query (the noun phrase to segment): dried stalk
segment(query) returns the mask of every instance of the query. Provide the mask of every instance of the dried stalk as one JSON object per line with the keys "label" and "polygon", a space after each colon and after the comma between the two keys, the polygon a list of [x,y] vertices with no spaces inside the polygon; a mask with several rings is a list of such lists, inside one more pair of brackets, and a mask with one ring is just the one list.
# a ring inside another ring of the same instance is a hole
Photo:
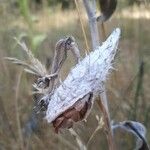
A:
{"label": "dried stalk", "polygon": [[95,0],[91,1],[93,2],[91,4],[89,0],[83,0],[84,4],[84,6],[85,6],[89,21],[90,31],[91,35],[92,45],[93,50],[94,50],[99,46],[99,42],[101,41],[99,37],[98,29],[97,25],[97,21],[95,13],[96,13],[96,4]]}
{"label": "dried stalk", "polygon": [[103,129],[104,125],[103,117],[99,118],[97,118],[97,115],[96,117],[98,120],[98,126],[97,127],[92,134],[89,139],[86,145],[88,149],[90,143],[96,134],[99,130]]}
{"label": "dried stalk", "polygon": [[108,115],[108,113],[105,106],[104,105],[100,99],[100,96],[99,99],[97,102],[101,111],[102,111],[104,118],[105,130],[106,134],[109,147],[110,150],[114,150],[114,145],[112,141],[113,141],[113,136],[111,128],[110,119]]}
{"label": "dried stalk", "polygon": [[69,130],[70,132],[75,138],[80,150],[87,150],[87,148],[83,142],[82,141],[79,135],[72,129]]}
{"label": "dried stalk", "polygon": [[18,99],[20,84],[20,83],[23,71],[21,70],[20,70],[17,77],[17,81],[15,95],[15,105],[16,115],[16,119],[18,131],[18,135],[19,141],[18,141],[20,144],[20,149],[23,150],[24,149],[23,140],[22,132],[20,122],[19,110]]}
{"label": "dried stalk", "polygon": [[74,0],[75,2],[76,7],[78,14],[81,26],[83,34],[86,47],[85,52],[88,53],[89,53],[89,47],[86,34],[85,30],[82,19],[81,14],[80,8],[79,7],[78,0]]}
{"label": "dried stalk", "polygon": [[[93,0],[93,4],[92,6],[89,0],[83,0],[84,4],[84,6],[85,6],[89,21],[91,36],[93,50],[95,50],[96,47],[99,46],[99,39],[100,39],[99,37],[96,18],[96,14],[94,13],[96,13],[95,0]],[[108,102],[105,88],[104,86],[104,93],[103,91],[100,95],[99,101],[98,99],[98,104],[102,104],[100,108],[103,113],[106,127],[108,127],[108,131],[107,134],[109,146],[109,150],[114,150],[113,136],[110,123],[110,117],[108,107],[107,100]]]}
{"label": "dried stalk", "polygon": [[4,106],[3,100],[2,99],[0,95],[0,119],[2,116],[2,123],[1,121],[2,128],[4,131],[8,131],[10,132],[5,132],[6,136],[8,137],[8,136],[12,138],[16,143],[17,141],[17,140],[13,130],[12,131],[12,127],[10,123],[6,112],[7,112]]}

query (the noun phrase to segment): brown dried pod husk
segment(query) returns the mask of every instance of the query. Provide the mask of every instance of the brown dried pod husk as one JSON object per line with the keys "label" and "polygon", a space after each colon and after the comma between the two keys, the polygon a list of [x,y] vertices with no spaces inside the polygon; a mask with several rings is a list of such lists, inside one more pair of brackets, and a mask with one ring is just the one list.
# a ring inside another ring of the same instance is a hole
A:
{"label": "brown dried pod husk", "polygon": [[59,129],[66,128],[72,128],[74,123],[80,121],[84,119],[88,113],[88,109],[89,111],[92,105],[92,102],[93,94],[91,93],[83,97],[83,99],[85,98],[89,99],[87,101],[83,102],[82,103],[82,99],[78,100],[73,106],[57,117],[52,123],[53,123],[53,127],[55,128],[55,132],[58,133]]}

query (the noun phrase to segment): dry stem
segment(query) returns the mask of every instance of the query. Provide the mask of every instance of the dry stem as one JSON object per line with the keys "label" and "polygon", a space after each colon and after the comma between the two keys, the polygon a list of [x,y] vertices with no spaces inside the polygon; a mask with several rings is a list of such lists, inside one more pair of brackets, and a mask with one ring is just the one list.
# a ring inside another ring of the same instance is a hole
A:
{"label": "dry stem", "polygon": [[21,127],[20,122],[19,112],[18,99],[19,92],[20,82],[23,71],[24,70],[20,70],[17,77],[17,81],[15,95],[15,103],[16,117],[17,124],[18,132],[19,141],[18,141],[20,144],[20,149],[24,150],[22,149],[24,149],[23,143],[23,139]]}
{"label": "dry stem", "polygon": [[81,14],[81,12],[78,4],[78,0],[74,0],[75,2],[76,7],[78,14],[81,26],[84,38],[85,42],[86,48],[85,52],[88,53],[89,53],[89,46],[87,40],[87,38],[85,30],[82,19]]}
{"label": "dry stem", "polygon": [[104,105],[100,99],[100,96],[99,99],[97,102],[98,105],[103,114],[104,121],[105,125],[105,129],[107,129],[105,131],[107,138],[109,149],[110,150],[114,150],[113,135],[111,130],[110,119],[106,109]]}
{"label": "dry stem", "polygon": [[98,30],[96,17],[95,15],[96,9],[95,0],[93,0],[93,4],[91,5],[89,0],[83,0],[85,8],[86,8],[86,11],[88,16],[90,29],[92,44],[92,48],[95,50],[98,45],[99,47],[99,41],[100,43]]}
{"label": "dry stem", "polygon": [[[89,21],[91,35],[92,43],[93,50],[95,50],[96,47],[99,46],[99,34],[97,26],[96,15],[95,16],[96,11],[96,7],[95,4],[96,4],[95,0],[93,0],[93,4],[91,5],[89,0],[83,0],[84,4],[84,6],[85,6]],[[110,123],[110,117],[108,107],[107,101],[107,97],[105,87],[104,85],[104,93],[103,91],[100,95],[100,97],[98,101],[99,106],[101,106],[100,108],[104,116],[105,124],[107,128],[107,137],[109,146],[109,150],[114,150],[113,136]]]}

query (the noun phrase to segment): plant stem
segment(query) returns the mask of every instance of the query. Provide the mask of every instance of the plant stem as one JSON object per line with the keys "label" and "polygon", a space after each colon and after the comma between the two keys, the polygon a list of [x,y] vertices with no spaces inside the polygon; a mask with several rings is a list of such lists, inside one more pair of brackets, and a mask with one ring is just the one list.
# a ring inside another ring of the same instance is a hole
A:
{"label": "plant stem", "polygon": [[104,118],[104,122],[106,131],[105,133],[106,133],[108,143],[109,149],[110,150],[114,150],[115,149],[114,146],[115,148],[113,141],[113,136],[111,128],[110,119],[108,111],[105,106],[105,104],[103,104],[103,103],[100,97],[99,96],[99,101],[98,99],[97,103],[99,107],[102,112]]}
{"label": "plant stem", "polygon": [[19,141],[18,141],[20,145],[20,149],[23,150],[24,149],[23,140],[22,132],[21,128],[20,119],[19,111],[18,98],[20,86],[21,77],[22,77],[23,70],[20,70],[17,77],[17,81],[15,95],[15,105],[16,115],[16,119],[18,131],[18,135]]}
{"label": "plant stem", "polygon": [[25,22],[27,23],[29,34],[29,41],[31,45],[31,49],[34,50],[35,49],[33,45],[33,41],[34,31],[33,24],[29,8],[29,0],[18,0],[19,5],[21,14],[24,18]]}
{"label": "plant stem", "polygon": [[[92,1],[92,6],[89,0],[83,0],[84,6],[85,6],[89,21],[90,31],[91,35],[92,45],[93,50],[95,50],[99,45],[100,40],[99,35],[97,24],[96,17],[96,4],[95,0]],[[107,97],[105,87],[104,85],[104,92],[101,93],[99,98],[98,101],[97,101],[102,112],[104,117],[105,125],[107,127],[107,131],[106,133],[108,142],[109,150],[114,150],[113,136],[111,128],[110,120],[110,116],[107,102]]]}
{"label": "plant stem", "polygon": [[86,34],[85,29],[83,23],[80,9],[78,4],[78,0],[74,0],[76,7],[78,15],[80,22],[83,34],[86,47],[86,48],[85,52],[88,53],[89,53],[89,47]]}
{"label": "plant stem", "polygon": [[[95,14],[96,10],[96,7],[94,2],[96,1],[94,0],[93,0],[93,4],[91,5],[90,6],[89,0],[83,0],[85,8],[86,8],[86,11],[88,16],[90,29],[92,44],[92,48],[95,50],[99,44],[100,40],[99,39],[99,35],[98,31],[97,22]],[[91,7],[92,6],[94,7]]]}

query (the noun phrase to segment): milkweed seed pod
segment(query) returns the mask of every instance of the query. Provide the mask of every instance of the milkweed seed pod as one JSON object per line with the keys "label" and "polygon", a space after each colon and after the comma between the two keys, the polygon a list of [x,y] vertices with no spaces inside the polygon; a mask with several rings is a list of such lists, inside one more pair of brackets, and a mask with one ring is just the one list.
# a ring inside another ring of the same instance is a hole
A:
{"label": "milkweed seed pod", "polygon": [[105,42],[94,51],[89,54],[74,67],[73,67],[65,80],[61,83],[59,87],[55,89],[54,93],[50,95],[45,95],[42,99],[47,102],[48,101],[49,103],[46,112],[46,119],[49,123],[53,123],[56,132],[58,132],[60,128],[68,128],[72,127],[73,123],[82,120],[86,118],[90,111],[92,107],[93,102],[96,96],[102,92],[103,92],[103,85],[109,73],[112,68],[112,62],[116,53],[120,36],[120,30],[121,29],[117,28],[112,33]]}
{"label": "milkweed seed pod", "polygon": [[112,15],[115,11],[117,6],[117,0],[99,0],[100,9],[101,11],[101,15],[97,18],[98,22],[100,20],[103,22],[107,21]]}

